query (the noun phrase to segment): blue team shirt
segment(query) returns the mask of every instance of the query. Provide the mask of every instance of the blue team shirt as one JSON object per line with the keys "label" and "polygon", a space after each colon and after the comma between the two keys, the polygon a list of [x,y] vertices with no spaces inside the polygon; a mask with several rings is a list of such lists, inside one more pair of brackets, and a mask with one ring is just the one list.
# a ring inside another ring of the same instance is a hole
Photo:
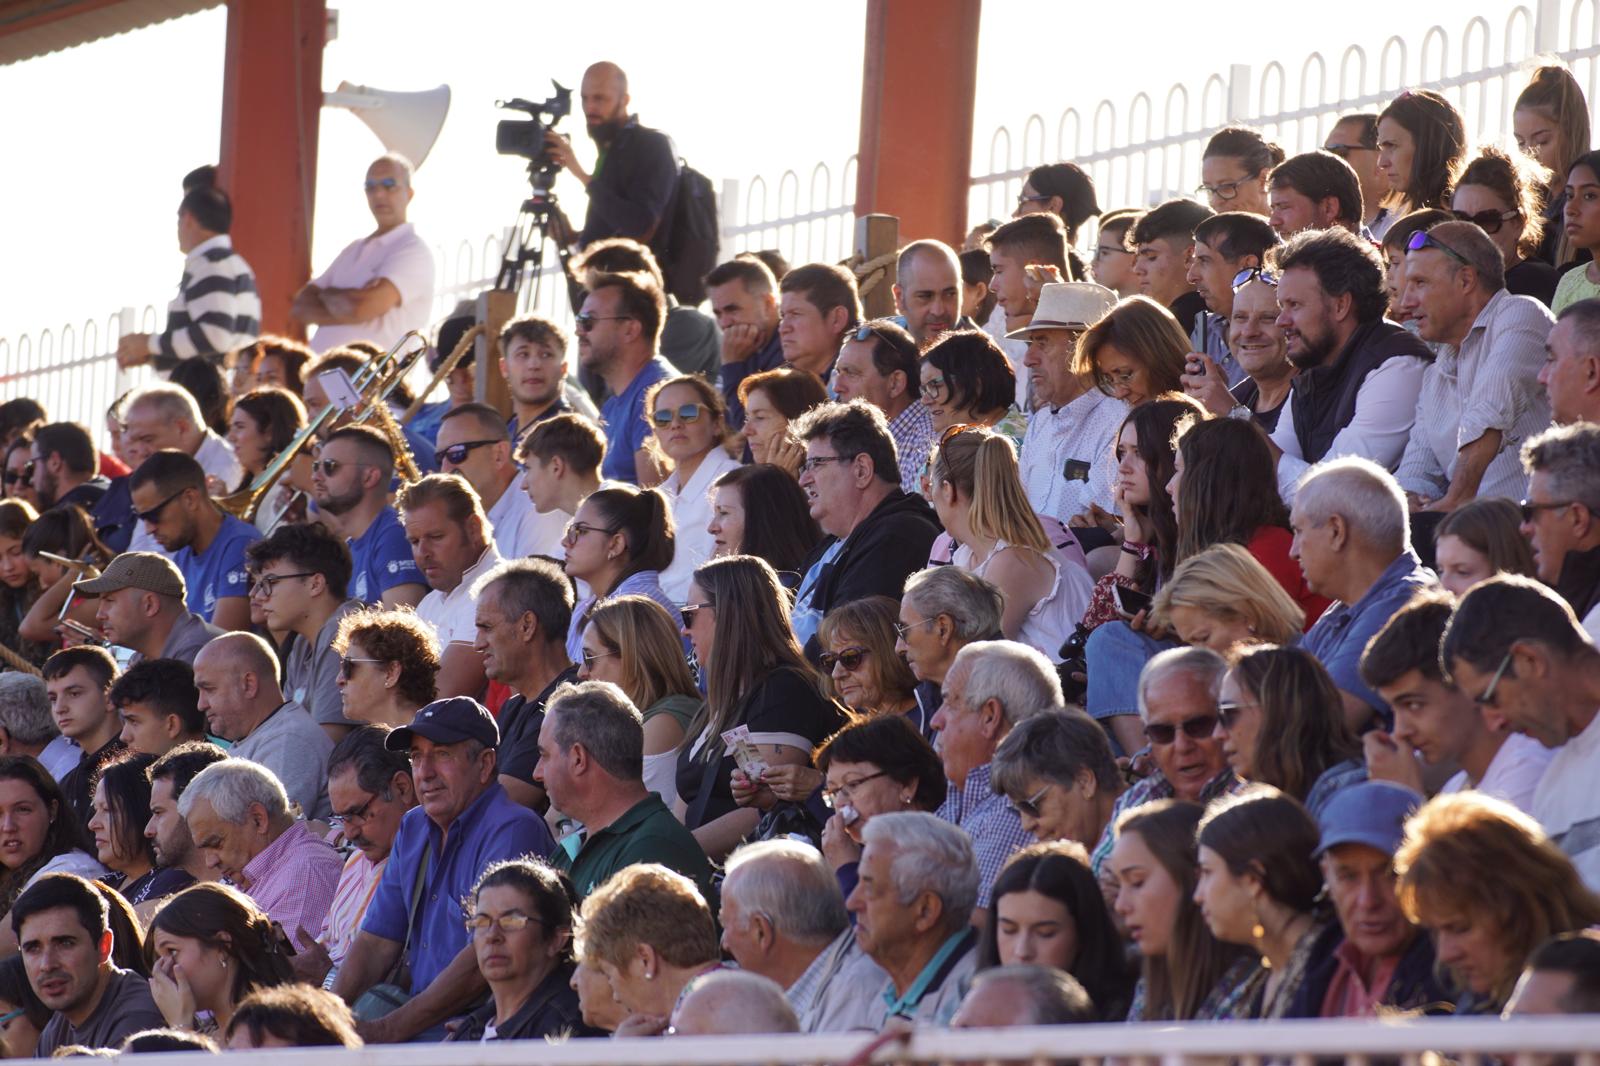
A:
{"label": "blue team shirt", "polygon": [[216,536],[205,551],[197,556],[191,547],[180,549],[174,557],[174,562],[183,575],[186,583],[186,602],[188,609],[208,622],[213,620],[218,600],[231,597],[247,598],[250,593],[250,581],[246,568],[245,552],[248,546],[262,537],[255,527],[227,514]]}
{"label": "blue team shirt", "polygon": [[621,394],[605,399],[601,409],[607,444],[602,470],[604,479],[637,483],[635,455],[652,432],[646,421],[646,394],[655,383],[678,375],[678,370],[657,354],[635,376]]}
{"label": "blue team shirt", "polygon": [[426,584],[416,564],[403,528],[393,507],[385,507],[361,536],[348,541],[352,557],[352,576],[349,592],[350,598],[367,603],[377,603],[388,590],[402,584]]}
{"label": "blue team shirt", "polygon": [[417,924],[412,936],[409,956],[413,995],[425,989],[471,940],[464,924],[463,903],[482,872],[490,863],[532,855],[546,859],[555,846],[545,822],[534,812],[510,800],[501,785],[494,783],[466,808],[444,834],[419,805],[404,815],[389,859],[362,921],[362,930],[397,943],[405,942],[413,888],[426,842],[432,842]]}

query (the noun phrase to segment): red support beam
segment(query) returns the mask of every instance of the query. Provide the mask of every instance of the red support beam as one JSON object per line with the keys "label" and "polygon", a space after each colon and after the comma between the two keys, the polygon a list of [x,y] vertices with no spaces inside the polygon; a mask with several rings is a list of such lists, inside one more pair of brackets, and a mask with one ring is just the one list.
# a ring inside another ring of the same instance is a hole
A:
{"label": "red support beam", "polygon": [[254,269],[263,304],[263,331],[302,337],[304,330],[287,316],[294,292],[310,278],[312,229],[327,0],[228,0],[220,163],[220,180],[236,206],[232,233],[235,246]]}
{"label": "red support beam", "polygon": [[898,215],[903,241],[934,237],[958,247],[966,231],[981,0],[868,0],[856,205],[857,217],[875,213]]}

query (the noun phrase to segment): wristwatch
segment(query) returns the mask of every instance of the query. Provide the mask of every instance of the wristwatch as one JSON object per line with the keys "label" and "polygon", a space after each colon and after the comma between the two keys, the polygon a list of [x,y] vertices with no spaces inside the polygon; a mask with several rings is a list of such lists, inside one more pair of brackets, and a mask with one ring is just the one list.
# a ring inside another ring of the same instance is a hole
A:
{"label": "wristwatch", "polygon": [[1254,418],[1254,413],[1247,405],[1241,404],[1235,404],[1227,413],[1228,418],[1239,420],[1250,420]]}

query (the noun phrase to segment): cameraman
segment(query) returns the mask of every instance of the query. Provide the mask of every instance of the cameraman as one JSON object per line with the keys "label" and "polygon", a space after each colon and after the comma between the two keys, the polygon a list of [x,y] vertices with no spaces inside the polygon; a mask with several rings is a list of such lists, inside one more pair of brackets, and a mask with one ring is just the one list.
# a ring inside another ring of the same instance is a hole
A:
{"label": "cameraman", "polygon": [[587,69],[581,83],[581,100],[589,134],[599,150],[592,175],[579,164],[569,139],[553,130],[544,135],[550,156],[586,186],[588,201],[586,221],[576,241],[580,248],[603,238],[624,237],[641,241],[660,258],[670,238],[669,209],[678,181],[678,166],[672,142],[664,133],[644,127],[628,113],[627,75],[612,62],[598,62]]}

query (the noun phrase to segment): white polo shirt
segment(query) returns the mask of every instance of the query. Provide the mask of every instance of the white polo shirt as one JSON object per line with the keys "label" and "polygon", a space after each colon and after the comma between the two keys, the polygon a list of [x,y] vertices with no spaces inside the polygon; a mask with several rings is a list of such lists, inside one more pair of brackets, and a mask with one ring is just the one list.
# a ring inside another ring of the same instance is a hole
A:
{"label": "white polo shirt", "polygon": [[495,545],[501,556],[511,559],[542,555],[558,559],[564,559],[562,540],[566,525],[572,516],[558,510],[547,513],[539,513],[521,485],[520,477],[511,482],[487,512]]}
{"label": "white polo shirt", "polygon": [[319,287],[361,289],[376,279],[388,279],[400,293],[400,304],[375,319],[346,325],[329,324],[319,325],[309,344],[319,354],[355,340],[368,340],[384,348],[392,347],[408,330],[427,331],[434,291],[434,265],[432,253],[408,222],[382,234],[359,238],[346,247],[326,270],[313,281]]}
{"label": "white polo shirt", "polygon": [[448,593],[435,589],[430,591],[419,604],[416,611],[418,617],[434,629],[442,651],[453,641],[473,642],[475,637],[475,602],[469,593],[475,582],[503,560],[492,539],[478,561],[465,571],[459,584]]}

